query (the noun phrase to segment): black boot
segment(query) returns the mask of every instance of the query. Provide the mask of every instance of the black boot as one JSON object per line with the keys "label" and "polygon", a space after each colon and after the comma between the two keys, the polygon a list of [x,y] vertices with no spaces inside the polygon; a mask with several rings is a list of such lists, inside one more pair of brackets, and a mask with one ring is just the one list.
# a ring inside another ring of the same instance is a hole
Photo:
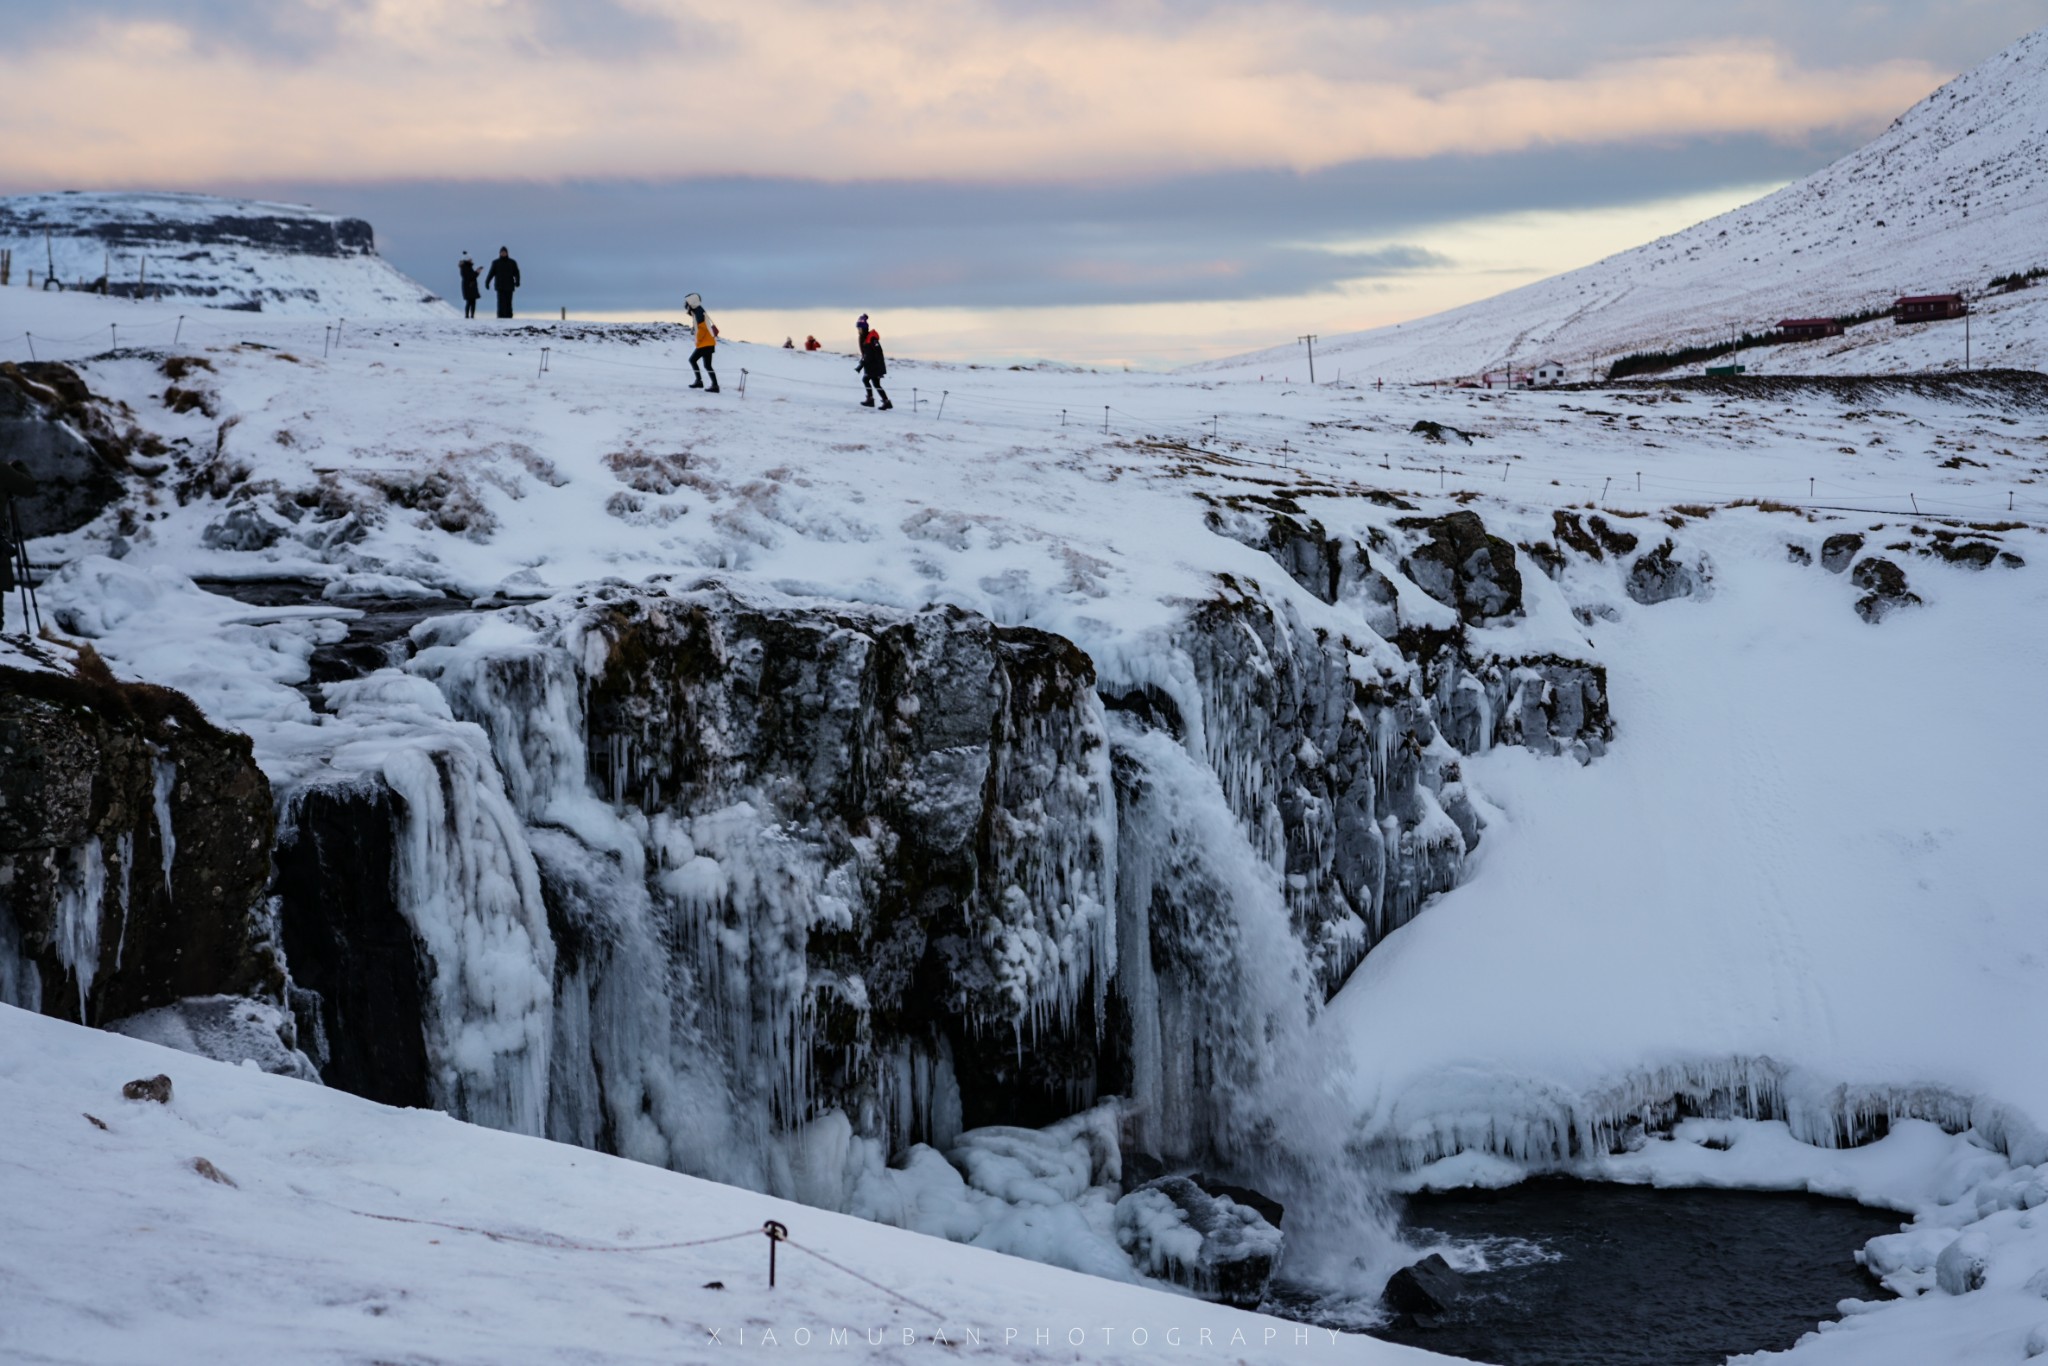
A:
{"label": "black boot", "polygon": [[872,393],[869,393],[861,402],[860,406],[875,407],[875,402]]}
{"label": "black boot", "polygon": [[714,374],[710,376],[710,382],[708,386],[708,392],[715,394],[720,392],[720,387],[716,376]]}
{"label": "black boot", "polygon": [[694,389],[701,389],[705,387],[701,376],[693,377],[693,382],[690,387]]}
{"label": "black boot", "polygon": [[877,391],[881,398],[880,409],[884,411],[892,409],[894,405],[888,397],[886,393],[878,388]]}

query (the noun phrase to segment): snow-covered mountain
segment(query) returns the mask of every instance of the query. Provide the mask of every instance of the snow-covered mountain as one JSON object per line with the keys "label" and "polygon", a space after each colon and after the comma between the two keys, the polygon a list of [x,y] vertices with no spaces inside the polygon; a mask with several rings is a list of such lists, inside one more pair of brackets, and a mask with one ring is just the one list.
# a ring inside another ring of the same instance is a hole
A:
{"label": "snow-covered mountain", "polygon": [[[1983,294],[1993,279],[2048,266],[2048,30],[2043,28],[1949,83],[1897,119],[1880,137],[1832,165],[1745,207],[1577,270],[1429,318],[1325,340],[1317,347],[1321,372],[1404,382],[1450,380],[1556,360],[1577,380],[1596,378],[1620,355],[1721,342],[1799,317],[1844,317],[1886,308],[1901,295],[1959,292]],[[1963,367],[1962,323],[1897,327],[1887,318],[1850,328],[1844,336],[1741,353],[1753,373],[1874,373]],[[1981,298],[1970,350],[1975,366],[2048,367],[2048,279],[2037,288]],[[1304,376],[1299,347],[1290,345],[1201,369]]]}
{"label": "snow-covered mountain", "polygon": [[191,300],[212,307],[314,316],[428,316],[448,312],[447,305],[377,256],[371,224],[297,205],[174,193],[54,192],[0,197],[0,249],[11,251],[13,284],[55,279],[64,290],[96,289],[104,278],[106,292],[119,296]]}

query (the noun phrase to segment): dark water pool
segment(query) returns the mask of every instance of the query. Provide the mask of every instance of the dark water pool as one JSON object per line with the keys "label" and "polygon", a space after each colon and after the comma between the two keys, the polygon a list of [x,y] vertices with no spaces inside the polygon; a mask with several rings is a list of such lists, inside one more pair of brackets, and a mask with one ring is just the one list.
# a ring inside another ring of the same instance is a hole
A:
{"label": "dark water pool", "polygon": [[1903,1216],[1841,1201],[1796,1194],[1658,1189],[1544,1179],[1496,1192],[1469,1192],[1413,1197],[1403,1215],[1412,1242],[1448,1242],[1450,1261],[1486,1267],[1468,1272],[1466,1296],[1432,1326],[1400,1324],[1374,1330],[1376,1336],[1498,1366],[1707,1366],[1735,1354],[1788,1347],[1823,1320],[1835,1318],[1838,1300],[1887,1297],[1853,1257],[1869,1238],[1898,1230]]}

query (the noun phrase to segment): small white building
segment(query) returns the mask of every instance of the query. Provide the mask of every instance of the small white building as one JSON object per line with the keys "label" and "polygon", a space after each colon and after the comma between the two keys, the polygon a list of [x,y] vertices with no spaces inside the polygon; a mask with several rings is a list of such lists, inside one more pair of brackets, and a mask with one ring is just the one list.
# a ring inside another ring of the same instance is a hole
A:
{"label": "small white building", "polygon": [[1562,364],[1554,361],[1545,361],[1537,365],[1532,372],[1534,384],[1538,386],[1550,386],[1565,382],[1566,378],[1565,368]]}

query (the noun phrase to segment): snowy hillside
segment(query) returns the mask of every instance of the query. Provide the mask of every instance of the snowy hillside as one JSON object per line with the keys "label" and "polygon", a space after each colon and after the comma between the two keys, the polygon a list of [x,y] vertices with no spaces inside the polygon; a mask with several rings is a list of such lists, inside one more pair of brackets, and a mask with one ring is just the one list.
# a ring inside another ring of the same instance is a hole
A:
{"label": "snowy hillside", "polygon": [[[2044,28],[1959,77],[1904,114],[1879,138],[1836,163],[1750,205],[1589,266],[1433,317],[1318,343],[1320,374],[1408,382],[1458,379],[1556,359],[1575,380],[1597,378],[1620,355],[1727,341],[1745,332],[1765,332],[1785,318],[1849,316],[1887,307],[1900,295],[1984,291],[1994,278],[2048,266],[2041,226],[2048,214],[2048,30]],[[1884,319],[1853,327],[1840,338],[1742,352],[1738,358],[1754,372],[1855,374],[1963,367],[1962,323],[1899,327]],[[1975,365],[2048,369],[2048,280],[2033,289],[1983,298],[1970,347]],[[1301,347],[1290,345],[1200,369],[1305,377]]]}
{"label": "snowy hillside", "polygon": [[0,197],[0,249],[11,251],[15,286],[52,279],[68,290],[93,289],[104,277],[108,293],[302,316],[430,316],[448,312],[446,305],[377,256],[371,226],[363,220],[339,217],[299,205],[227,199],[199,194],[92,192],[61,192]]}
{"label": "snowy hillside", "polygon": [[[1436,1360],[1424,1353],[979,1252],[592,1153],[474,1128],[428,1112],[394,1110],[325,1090],[0,1008],[0,1113],[7,1115],[7,1237],[0,1240],[0,1355],[13,1361],[174,1366],[225,1361],[668,1362],[709,1359],[723,1351],[808,1348],[877,1361],[928,1360],[936,1341],[969,1358],[1011,1361],[1137,1360],[1176,1350],[1232,1360],[1397,1363]],[[161,1073],[173,1080],[169,1104],[123,1099],[124,1084]],[[790,1234],[770,1289],[763,1223],[781,1220]]]}
{"label": "snowy hillside", "polygon": [[[1113,1316],[1167,1285],[1254,1304],[1284,1281],[1334,1319],[1368,1323],[1389,1271],[1421,1254],[1394,1237],[1385,1193],[1564,1169],[1599,1178],[1846,1192],[1913,1221],[1863,1254],[1902,1300],[1856,1305],[1790,1361],[2020,1361],[2048,1316],[2048,1078],[2039,1065],[2048,941],[2032,854],[2048,733],[2027,720],[2048,603],[2048,379],[2026,374],[1637,386],[1598,393],[1298,388],[1246,377],[1003,371],[895,360],[892,413],[860,409],[850,357],[722,345],[719,396],[686,389],[688,340],[673,328],[405,320],[352,326],[330,356],[321,323],[15,290],[3,301],[37,337],[120,336],[58,350],[78,371],[0,370],[0,396],[30,395],[52,449],[93,438],[113,484],[34,542],[53,639],[1,661],[21,715],[80,710],[124,677],[176,687],[245,751],[153,693],[102,727],[108,801],[47,832],[1,823],[0,1001],[183,1045],[527,1136],[501,1137],[222,1070],[0,1011],[0,1083],[34,1091],[33,1157],[0,1185],[55,1190],[5,1273],[40,1325],[79,1325],[78,1252],[253,1270],[282,1243],[326,1251],[178,1341],[260,1355],[317,1281],[342,1339],[479,1318],[516,1293],[505,1332],[563,1341],[532,1307],[582,1300],[698,1321],[652,1299],[714,1278],[756,1297],[709,1248],[687,1273],[591,1268],[554,1253],[369,1230],[318,1201],[459,1224],[625,1243],[759,1224],[771,1202],[585,1156],[587,1148],[974,1245],[959,1253],[802,1211],[786,1216],[905,1266],[904,1294],[934,1305],[1003,1251],[1120,1281],[1070,1293]],[[108,1188],[170,1194],[150,1239],[79,1239],[59,1226]],[[201,841],[196,764],[242,780],[241,846]],[[220,960],[161,972],[164,938],[204,912]],[[182,1088],[169,1113],[95,1099],[159,1067]],[[1064,1302],[1074,1281],[1016,1270],[1019,1303]],[[180,1166],[201,1155],[244,1184],[239,1195]],[[264,1213],[222,1226],[210,1202],[246,1197]],[[220,995],[269,1036],[219,1031]]]}

